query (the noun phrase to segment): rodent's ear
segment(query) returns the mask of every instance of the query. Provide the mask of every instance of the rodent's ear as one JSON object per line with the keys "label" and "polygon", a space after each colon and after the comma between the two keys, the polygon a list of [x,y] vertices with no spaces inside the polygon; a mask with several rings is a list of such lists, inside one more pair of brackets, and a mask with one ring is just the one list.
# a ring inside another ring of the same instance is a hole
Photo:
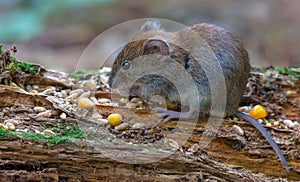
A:
{"label": "rodent's ear", "polygon": [[160,21],[156,19],[152,19],[154,20],[150,20],[144,23],[141,27],[141,31],[156,30],[160,29],[161,27]]}
{"label": "rodent's ear", "polygon": [[166,56],[169,55],[170,49],[169,45],[166,41],[159,39],[148,39],[144,44],[144,54],[158,54]]}

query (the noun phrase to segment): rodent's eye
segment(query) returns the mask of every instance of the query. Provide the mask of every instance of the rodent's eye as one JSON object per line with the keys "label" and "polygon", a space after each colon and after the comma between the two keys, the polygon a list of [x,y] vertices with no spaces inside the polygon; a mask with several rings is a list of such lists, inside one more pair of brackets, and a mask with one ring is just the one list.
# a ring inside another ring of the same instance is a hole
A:
{"label": "rodent's eye", "polygon": [[124,61],[122,64],[122,69],[127,70],[130,68],[130,63],[128,61]]}

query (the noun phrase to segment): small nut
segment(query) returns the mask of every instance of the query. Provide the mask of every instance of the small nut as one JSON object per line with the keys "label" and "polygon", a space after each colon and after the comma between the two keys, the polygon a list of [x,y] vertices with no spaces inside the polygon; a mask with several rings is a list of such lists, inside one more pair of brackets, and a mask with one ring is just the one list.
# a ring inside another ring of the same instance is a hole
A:
{"label": "small nut", "polygon": [[43,94],[48,95],[49,95],[54,91],[51,89],[47,89],[43,91]]}
{"label": "small nut", "polygon": [[244,131],[241,129],[243,128],[241,128],[237,125],[233,125],[232,128],[232,130],[236,132],[238,134],[242,136],[244,135]]}
{"label": "small nut", "polygon": [[99,99],[98,100],[99,105],[100,104],[111,103],[111,100],[106,98],[101,98]]}
{"label": "small nut", "polygon": [[46,111],[38,113],[38,117],[39,116],[46,118],[50,118],[51,116],[52,115],[50,110],[46,110]]}
{"label": "small nut", "polygon": [[15,126],[16,126],[20,123],[19,122],[18,120],[11,119],[7,119],[9,120],[5,120],[4,123],[7,124],[7,123],[11,123]]}
{"label": "small nut", "polygon": [[134,129],[140,129],[145,127],[146,125],[143,123],[136,123],[131,127]]}
{"label": "small nut", "polygon": [[32,109],[37,113],[45,112],[47,110],[43,107],[41,107],[37,106]]}
{"label": "small nut", "polygon": [[95,83],[92,81],[84,81],[82,85],[84,89],[89,90],[95,90]]}
{"label": "small nut", "polygon": [[290,128],[294,128],[295,124],[294,122],[288,119],[284,120],[283,122],[286,126]]}
{"label": "small nut", "polygon": [[67,115],[65,114],[67,113],[63,113],[60,115],[60,119],[65,120]]}
{"label": "small nut", "polygon": [[15,125],[11,123],[6,123],[6,125],[9,131],[10,130],[15,130]]}
{"label": "small nut", "polygon": [[66,91],[64,90],[62,90],[61,93],[64,99],[65,98],[68,96],[68,95]]}
{"label": "small nut", "polygon": [[114,130],[121,131],[126,130],[128,128],[128,124],[126,123],[122,123],[114,128],[116,129]]}
{"label": "small nut", "polygon": [[43,135],[52,136],[56,136],[56,134],[51,130],[47,129],[42,132]]}
{"label": "small nut", "polygon": [[94,97],[90,97],[90,99],[93,103],[94,101],[94,104],[98,104],[98,100]]}
{"label": "small nut", "polygon": [[81,94],[85,91],[82,89],[75,89],[77,90],[73,90],[69,92],[69,95],[76,94],[80,95]]}
{"label": "small nut", "polygon": [[82,109],[87,109],[87,110],[92,108],[94,105],[94,104],[90,99],[86,98],[83,98],[79,100],[78,103],[78,107]]}
{"label": "small nut", "polygon": [[78,98],[79,101],[81,98],[89,98],[91,94],[89,90],[88,92],[83,92]]}

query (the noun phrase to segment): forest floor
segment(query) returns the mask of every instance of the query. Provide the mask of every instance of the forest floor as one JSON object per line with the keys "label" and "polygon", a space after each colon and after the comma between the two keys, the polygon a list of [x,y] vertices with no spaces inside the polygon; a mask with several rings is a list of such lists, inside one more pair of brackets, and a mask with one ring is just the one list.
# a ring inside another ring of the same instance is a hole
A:
{"label": "forest floor", "polygon": [[[127,100],[113,94],[107,84],[109,69],[105,67],[99,71],[89,72],[78,72],[70,74],[49,70],[38,65],[18,61],[10,55],[15,49],[7,51],[1,51],[0,62],[0,181],[7,181],[155,181],[197,181],[201,180],[232,181],[298,181],[300,177],[300,103],[300,91],[299,68],[272,68],[256,70],[252,70],[245,93],[240,105],[247,109],[252,108],[256,105],[262,105],[268,113],[267,117],[261,120],[262,124],[267,130],[278,145],[288,162],[289,166],[294,167],[289,171],[285,171],[277,156],[270,145],[261,134],[250,124],[237,118],[228,118],[224,119],[214,138],[203,149],[200,142],[206,139],[202,136],[206,128],[207,119],[200,117],[197,123],[185,121],[174,121],[164,124],[153,113],[145,102],[137,99]],[[107,117],[113,113],[119,113],[122,117],[122,124],[114,127],[108,123]]]}

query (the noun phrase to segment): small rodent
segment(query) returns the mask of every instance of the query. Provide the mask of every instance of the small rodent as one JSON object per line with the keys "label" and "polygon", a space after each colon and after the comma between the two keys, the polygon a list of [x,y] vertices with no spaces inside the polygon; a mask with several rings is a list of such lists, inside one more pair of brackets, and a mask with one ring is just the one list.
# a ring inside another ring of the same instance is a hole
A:
{"label": "small rodent", "polygon": [[[137,96],[147,100],[151,99],[152,96],[159,95],[165,99],[168,111],[158,116],[164,117],[166,122],[172,119],[188,119],[193,115],[194,111],[192,106],[194,98],[190,95],[188,82],[182,82],[183,87],[187,88],[186,92],[180,94],[176,87],[167,78],[154,74],[147,74],[140,78],[141,71],[147,73],[147,69],[155,69],[170,72],[178,71],[176,66],[166,66],[171,59],[176,61],[178,67],[187,72],[193,80],[198,90],[198,95],[201,99],[200,106],[200,115],[204,116],[210,113],[211,107],[211,91],[208,79],[202,65],[213,66],[213,60],[209,55],[210,51],[215,57],[222,69],[225,80],[227,96],[225,114],[223,117],[235,115],[249,122],[259,130],[271,145],[279,157],[285,169],[289,168],[286,161],[279,148],[263,126],[259,124],[256,120],[243,113],[236,112],[247,84],[250,68],[249,57],[240,40],[229,31],[215,25],[203,23],[190,26],[183,29],[177,32],[166,32],[160,28],[160,22],[157,20],[152,20],[145,23],[142,27],[140,32],[127,44],[124,47],[118,55],[112,67],[112,71],[109,80],[109,85],[125,95],[127,94]],[[189,107],[187,112],[181,113],[177,111],[181,104],[181,100],[185,100]],[[197,61],[190,52],[190,50],[200,52]],[[137,67],[135,66],[133,60],[142,64]],[[144,63],[145,60],[154,64],[150,66]],[[147,55],[158,55],[150,58],[144,56]],[[218,83],[218,78],[211,80]],[[126,74],[130,68],[131,72]],[[138,57],[145,57],[139,60]]]}

